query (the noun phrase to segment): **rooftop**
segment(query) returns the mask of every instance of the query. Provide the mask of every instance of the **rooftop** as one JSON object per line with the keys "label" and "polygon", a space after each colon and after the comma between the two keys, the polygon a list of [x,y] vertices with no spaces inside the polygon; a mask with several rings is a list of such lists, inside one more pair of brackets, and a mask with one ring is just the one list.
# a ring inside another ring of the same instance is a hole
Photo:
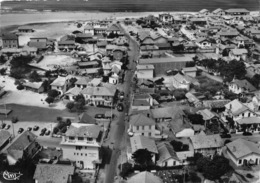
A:
{"label": "rooftop", "polygon": [[68,181],[69,176],[74,174],[75,168],[74,166],[68,165],[50,164],[38,164],[35,171],[34,176],[33,178],[39,182],[37,183],[67,183]]}
{"label": "rooftop", "polygon": [[234,100],[225,105],[225,108],[229,110],[230,110],[233,115],[238,115],[247,110],[248,110],[250,109],[243,104],[237,99]]}
{"label": "rooftop", "polygon": [[260,152],[259,145],[253,142],[242,139],[238,139],[234,141],[227,144],[226,145],[228,150],[238,159],[248,155],[256,154],[260,155]]}
{"label": "rooftop", "polygon": [[194,149],[198,149],[213,148],[218,148],[223,146],[223,142],[219,134],[211,135],[207,135],[203,132],[199,133],[201,134],[195,135],[191,137],[190,138],[192,142]]}
{"label": "rooftop", "polygon": [[139,61],[140,64],[143,65],[149,64],[164,63],[179,62],[190,62],[194,60],[190,57],[186,57],[184,56],[182,57],[173,57],[157,58],[141,59]]}
{"label": "rooftop", "polygon": [[11,134],[6,130],[0,130],[0,148],[11,136]]}
{"label": "rooftop", "polygon": [[130,138],[131,147],[132,149],[132,153],[133,153],[140,149],[146,149],[151,152],[156,154],[158,153],[156,145],[154,140],[144,136],[138,135],[139,136],[134,136]]}
{"label": "rooftop", "polygon": [[72,123],[65,134],[66,136],[79,137],[83,137],[96,138],[94,139],[98,138],[99,135],[101,130],[99,126],[97,125],[90,124],[86,124]]}
{"label": "rooftop", "polygon": [[129,123],[130,124],[134,126],[142,126],[155,125],[155,121],[152,119],[148,117],[143,114],[137,114],[132,116],[131,117]]}
{"label": "rooftop", "polygon": [[141,172],[131,177],[127,180],[127,183],[163,183],[163,181],[158,177],[151,173],[147,171],[142,171],[144,172]]}

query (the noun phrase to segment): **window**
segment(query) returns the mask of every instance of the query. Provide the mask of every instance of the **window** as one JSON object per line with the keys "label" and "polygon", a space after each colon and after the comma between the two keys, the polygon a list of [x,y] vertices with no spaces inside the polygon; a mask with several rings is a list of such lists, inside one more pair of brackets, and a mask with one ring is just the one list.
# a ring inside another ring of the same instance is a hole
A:
{"label": "window", "polygon": [[142,126],[142,130],[145,130],[145,126]]}
{"label": "window", "polygon": [[152,126],[149,126],[150,131],[152,128]]}
{"label": "window", "polygon": [[250,117],[251,113],[248,113],[248,117]]}
{"label": "window", "polygon": [[139,126],[136,126],[136,130],[139,130]]}
{"label": "window", "polygon": [[73,154],[76,155],[76,153]]}
{"label": "window", "polygon": [[148,135],[151,136],[152,134],[150,131]]}
{"label": "window", "polygon": [[80,146],[76,146],[76,150],[81,150],[83,148]]}
{"label": "window", "polygon": [[142,133],[142,136],[144,136],[144,133]]}
{"label": "window", "polygon": [[238,163],[239,164],[243,163],[242,162],[241,158]]}
{"label": "window", "polygon": [[79,141],[83,141],[84,139],[84,137],[78,137],[78,139]]}
{"label": "window", "polygon": [[83,156],[83,153],[81,153],[81,156]]}
{"label": "window", "polygon": [[69,137],[69,140],[74,140],[76,138],[72,137]]}
{"label": "window", "polygon": [[84,155],[87,156],[87,153]]}
{"label": "window", "polygon": [[93,141],[93,138],[87,138],[88,141]]}
{"label": "window", "polygon": [[87,147],[84,148],[87,149]]}

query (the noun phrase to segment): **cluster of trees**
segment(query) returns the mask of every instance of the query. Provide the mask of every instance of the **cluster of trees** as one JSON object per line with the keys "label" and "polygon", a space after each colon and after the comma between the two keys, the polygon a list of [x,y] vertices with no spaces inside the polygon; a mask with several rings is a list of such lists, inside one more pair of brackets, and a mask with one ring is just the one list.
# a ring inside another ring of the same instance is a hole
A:
{"label": "cluster of trees", "polygon": [[178,152],[183,151],[188,151],[189,149],[189,145],[185,144],[182,143],[182,142],[174,140],[173,139],[170,143],[172,146],[174,150],[174,151]]}
{"label": "cluster of trees", "polygon": [[234,60],[227,62],[221,59],[216,60],[214,59],[204,59],[202,60],[197,62],[198,65],[201,65],[208,69],[210,73],[211,72],[220,73],[220,75],[224,77],[224,81],[227,82],[228,82],[232,81],[234,77],[238,79],[244,79],[247,72],[246,73],[246,68],[244,62],[241,62]]}
{"label": "cluster of trees", "polygon": [[66,133],[67,129],[67,127],[71,125],[71,120],[69,119],[65,120],[61,117],[57,117],[58,124],[53,128],[53,134]]}
{"label": "cluster of trees", "polygon": [[211,158],[201,156],[201,157],[197,159],[196,163],[197,169],[198,171],[203,173],[203,175],[206,179],[213,180],[218,180],[222,176],[231,170],[231,168],[229,164],[229,160],[222,156],[215,155],[212,160]]}
{"label": "cluster of trees", "polygon": [[84,110],[85,106],[86,103],[85,98],[82,94],[77,95],[74,99],[74,101],[70,102],[67,103],[66,107],[70,112],[74,111],[78,111],[79,112]]}
{"label": "cluster of trees", "polygon": [[8,57],[7,56],[2,54],[0,57],[0,64],[4,64],[8,59]]}
{"label": "cluster of trees", "polygon": [[17,56],[13,57],[11,61],[10,62],[11,67],[10,70],[10,76],[16,79],[20,79],[25,77],[25,75],[29,73],[31,70],[28,65],[33,59],[35,57],[28,55],[26,56],[22,55],[21,56]]}
{"label": "cluster of trees", "polygon": [[49,90],[48,93],[48,97],[44,100],[49,104],[53,103],[55,100],[55,98],[59,96],[59,92],[56,90]]}
{"label": "cluster of trees", "polygon": [[200,125],[204,125],[205,123],[204,119],[203,121],[203,116],[199,114],[188,114],[187,116],[191,123],[193,124]]}

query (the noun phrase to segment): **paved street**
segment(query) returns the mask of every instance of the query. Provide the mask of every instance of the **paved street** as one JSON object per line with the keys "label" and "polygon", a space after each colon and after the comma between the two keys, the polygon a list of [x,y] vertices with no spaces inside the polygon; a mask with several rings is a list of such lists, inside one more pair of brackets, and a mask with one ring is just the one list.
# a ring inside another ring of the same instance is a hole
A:
{"label": "paved street", "polygon": [[[125,99],[127,105],[126,106],[123,113],[122,111],[119,115],[119,116],[118,120],[114,126],[111,126],[111,131],[114,138],[114,144],[112,154],[110,159],[110,163],[106,165],[106,174],[105,183],[110,183],[114,182],[114,177],[116,176],[118,161],[119,156],[121,151],[125,146],[124,136],[125,132],[126,123],[124,119],[125,119],[125,114],[129,109],[129,105],[131,100],[127,97]],[[126,73],[125,78],[124,87],[125,96],[131,96],[130,90],[133,73],[131,70],[135,70],[135,65],[133,61],[137,59],[139,55],[139,51],[137,43],[131,39],[127,32],[126,35],[130,40],[130,46],[131,50],[128,52],[129,56],[129,69]]]}

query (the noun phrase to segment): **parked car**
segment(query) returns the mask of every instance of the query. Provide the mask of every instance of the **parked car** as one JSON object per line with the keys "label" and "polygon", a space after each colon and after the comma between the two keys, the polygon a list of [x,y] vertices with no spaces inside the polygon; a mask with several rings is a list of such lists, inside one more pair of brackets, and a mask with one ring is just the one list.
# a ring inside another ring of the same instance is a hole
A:
{"label": "parked car", "polygon": [[220,135],[222,139],[223,138],[231,138],[231,135],[227,133],[224,133]]}
{"label": "parked car", "polygon": [[44,127],[41,131],[42,134],[43,132],[43,134],[48,130],[45,128]]}
{"label": "parked car", "polygon": [[28,127],[27,130],[27,131],[31,131],[32,129],[32,127]]}
{"label": "parked car", "polygon": [[2,129],[4,129],[6,125],[5,123],[2,123],[0,127]]}
{"label": "parked car", "polygon": [[124,91],[120,92],[119,97],[121,99],[125,98],[124,97],[124,92],[122,92]]}
{"label": "parked car", "polygon": [[252,136],[252,133],[248,132],[243,132],[243,135],[246,136]]}
{"label": "parked car", "polygon": [[96,114],[95,117],[97,119],[101,119],[105,118],[105,114]]}
{"label": "parked car", "polygon": [[39,128],[39,126],[34,126],[33,129],[33,131],[37,131]]}
{"label": "parked car", "polygon": [[51,131],[49,130],[48,129],[45,133],[46,136],[50,135]]}
{"label": "parked car", "polygon": [[45,132],[41,131],[42,132],[38,135],[43,136],[44,136]]}
{"label": "parked car", "polygon": [[25,130],[23,128],[19,128],[18,133],[19,134],[20,134]]}
{"label": "parked car", "polygon": [[7,130],[12,126],[10,125],[5,125],[7,126],[3,129]]}
{"label": "parked car", "polygon": [[119,103],[117,106],[117,110],[120,112],[122,112],[124,109],[124,107],[122,103]]}

